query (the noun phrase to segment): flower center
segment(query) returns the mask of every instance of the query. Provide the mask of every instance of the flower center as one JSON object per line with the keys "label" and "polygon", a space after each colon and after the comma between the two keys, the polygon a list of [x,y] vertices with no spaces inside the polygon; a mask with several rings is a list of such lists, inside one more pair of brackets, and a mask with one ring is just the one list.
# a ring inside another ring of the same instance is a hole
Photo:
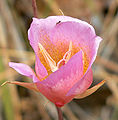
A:
{"label": "flower center", "polygon": [[42,54],[46,62],[50,67],[51,71],[54,72],[58,70],[60,66],[66,64],[69,60],[71,56],[72,46],[72,42],[70,42],[69,46],[69,50],[68,50],[60,61],[56,64],[56,62],[54,61],[46,50],[41,44],[42,43],[38,43],[38,44],[40,51]]}

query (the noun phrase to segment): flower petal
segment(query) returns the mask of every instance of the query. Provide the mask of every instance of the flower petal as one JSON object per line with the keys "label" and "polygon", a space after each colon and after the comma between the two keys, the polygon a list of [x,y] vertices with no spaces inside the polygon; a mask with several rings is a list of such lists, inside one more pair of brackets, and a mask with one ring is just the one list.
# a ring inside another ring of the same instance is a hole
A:
{"label": "flower petal", "polygon": [[[90,55],[89,53],[91,59],[89,64],[88,69],[90,69],[92,65],[96,58],[98,49],[101,41],[102,41],[102,38],[98,36],[97,36],[94,38],[95,42],[93,44],[93,50],[92,48],[93,52],[92,50]],[[92,44],[91,45],[92,47]]]}
{"label": "flower petal", "polygon": [[30,43],[36,53],[38,52],[38,43],[40,42],[44,47],[45,49],[44,43],[48,44],[52,44],[50,42],[52,41],[48,39],[46,35],[48,35],[49,31],[53,29],[57,24],[60,20],[62,24],[62,22],[73,21],[79,23],[81,23],[85,26],[89,26],[94,33],[94,28],[92,26],[85,22],[78,19],[67,16],[49,16],[51,17],[47,17],[46,19],[41,19],[33,18],[33,22],[32,22],[30,27],[28,31],[28,37],[30,41]]}
{"label": "flower petal", "polygon": [[36,56],[35,67],[36,73],[39,78],[42,79],[48,75],[47,70],[46,69],[40,61],[37,55],[34,56]]}
{"label": "flower petal", "polygon": [[39,92],[39,91],[36,86],[35,83],[27,83],[23,82],[11,81],[7,81],[0,86],[2,86],[6,84],[14,84],[19,85],[26,88]]}
{"label": "flower petal", "polygon": [[27,65],[22,63],[19,63],[9,62],[9,66],[11,67],[21,74],[28,77],[33,78],[34,75],[35,77],[35,74],[33,70]]}
{"label": "flower petal", "polygon": [[84,93],[76,95],[74,98],[79,99],[84,98],[90,95],[100,88],[106,81],[104,80],[102,81],[98,84],[91,88],[86,90]]}
{"label": "flower petal", "polygon": [[[91,59],[95,55],[92,55],[92,57],[89,57],[93,49],[90,48],[94,48],[95,36],[95,31],[93,27],[86,22],[82,21],[78,19],[66,16],[52,16],[45,19],[41,19],[33,18],[33,21],[28,32],[28,37],[30,41],[30,43],[34,50],[37,55],[39,50],[38,47],[38,43],[41,43],[42,45],[51,56],[54,60],[54,61],[59,62],[60,59],[62,59],[64,54],[68,51],[68,46],[69,48],[70,41],[74,42],[74,46],[82,48],[83,51],[86,52],[87,57]],[[40,58],[41,62],[46,60],[42,57],[40,54]],[[77,49],[75,53],[73,55],[81,49]],[[58,24],[56,24],[60,21],[62,21]],[[47,69],[46,65],[44,65],[46,68]]]}
{"label": "flower petal", "polygon": [[72,57],[64,66],[60,67],[61,68],[47,77],[48,78],[40,82],[38,82],[36,83],[38,88],[42,94],[46,96],[48,99],[56,104],[58,103],[63,104],[67,102],[73,98],[75,96],[67,97],[65,96],[67,92],[76,82],[80,80],[83,74],[83,68],[82,55],[82,51],[81,51],[77,53],[73,56]]}
{"label": "flower petal", "polygon": [[103,40],[100,37],[96,36],[94,29],[84,22],[83,21],[79,22],[70,21],[68,22],[62,22],[54,27],[50,33],[50,38],[52,42],[56,47],[56,50],[55,57],[59,55],[57,54],[63,54],[60,56],[61,58],[68,49],[69,42],[72,41],[72,50],[73,55],[78,51],[79,51],[81,48],[84,54],[84,73],[86,72],[88,67],[91,67],[96,57],[98,48],[101,40]]}
{"label": "flower petal", "polygon": [[83,77],[82,76],[81,80],[78,81],[68,92],[66,96],[77,95],[77,94],[81,94],[87,90],[88,88],[88,86],[89,88],[93,80],[93,76],[92,69],[89,70],[89,71],[85,73]]}

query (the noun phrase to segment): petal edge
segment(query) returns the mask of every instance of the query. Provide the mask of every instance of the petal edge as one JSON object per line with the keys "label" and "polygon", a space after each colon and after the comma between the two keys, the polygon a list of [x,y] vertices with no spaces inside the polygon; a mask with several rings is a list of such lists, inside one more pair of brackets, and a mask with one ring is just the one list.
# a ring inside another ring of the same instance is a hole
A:
{"label": "petal edge", "polygon": [[31,67],[25,64],[21,63],[19,63],[9,62],[9,66],[16,70],[17,72],[23,75],[28,77],[33,78],[34,75],[35,77],[35,74]]}

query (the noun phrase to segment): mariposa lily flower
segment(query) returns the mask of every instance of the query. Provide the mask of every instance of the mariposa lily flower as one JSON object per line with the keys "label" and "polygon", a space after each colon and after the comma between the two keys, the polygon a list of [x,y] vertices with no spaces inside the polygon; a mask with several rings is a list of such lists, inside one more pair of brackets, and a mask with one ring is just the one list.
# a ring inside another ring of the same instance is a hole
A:
{"label": "mariposa lily flower", "polygon": [[27,65],[20,63],[16,63],[10,62],[9,65],[11,67],[21,74],[31,78],[33,81],[32,83],[16,82],[8,82],[10,83],[20,85],[33,90],[40,92],[52,102],[57,106],[60,107],[69,102],[74,98],[83,98],[91,94],[97,90],[102,84],[103,86],[104,81],[101,82],[95,86],[89,89],[88,89],[92,83],[93,79],[93,76],[91,67],[96,57],[99,45],[102,39],[98,36],[96,36],[94,28],[89,24],[88,23],[75,18],[70,17],[66,16],[51,16],[49,17],[44,19],[40,19],[34,18],[28,31],[28,37],[31,45],[35,53],[36,58],[35,65],[35,72]]}

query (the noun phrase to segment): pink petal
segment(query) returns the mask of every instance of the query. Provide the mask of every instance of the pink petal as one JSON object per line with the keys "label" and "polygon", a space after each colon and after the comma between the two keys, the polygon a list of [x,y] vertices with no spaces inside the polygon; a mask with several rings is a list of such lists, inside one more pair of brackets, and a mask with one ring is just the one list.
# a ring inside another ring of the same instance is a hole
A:
{"label": "pink petal", "polygon": [[92,69],[89,69],[84,75],[81,80],[78,81],[68,92],[66,96],[77,95],[77,94],[81,94],[87,90],[88,88],[89,86],[90,88],[90,84],[91,85],[93,80],[93,76]]}
{"label": "pink petal", "polygon": [[46,39],[42,39],[44,35],[48,34],[50,30],[52,30],[60,20],[62,22],[72,21],[80,23],[83,23],[83,25],[88,26],[90,27],[93,32],[94,32],[94,28],[92,26],[85,22],[78,19],[66,16],[49,16],[51,17],[47,17],[46,19],[41,19],[33,18],[33,21],[28,31],[28,37],[30,41],[30,43],[36,53],[37,53],[38,49],[38,44],[40,41],[41,45],[43,40],[46,41],[44,40],[48,41],[48,39],[44,38]]}
{"label": "pink petal", "polygon": [[77,49],[78,48],[82,49],[82,50],[86,55],[88,59],[89,64],[89,68],[90,68],[94,61],[96,57],[98,48],[100,43],[102,39],[100,37],[96,36],[94,29],[91,27],[93,26],[89,27],[91,26],[82,21],[80,22],[70,21],[72,22],[68,21],[70,22],[63,22],[55,26],[50,33],[50,38],[55,46],[57,46],[57,50],[61,53],[65,53],[67,51],[69,43],[70,43],[71,40],[72,42],[73,47]]}
{"label": "pink petal", "polygon": [[36,73],[40,79],[42,79],[48,75],[47,70],[46,69],[40,61],[38,57],[37,56],[36,54],[36,58],[35,67]]}
{"label": "pink petal", "polygon": [[97,36],[94,38],[95,40],[93,48],[93,51],[91,51],[91,59],[90,64],[88,69],[89,69],[95,60],[97,55],[97,53],[100,43],[102,40],[102,38],[98,36]]}
{"label": "pink petal", "polygon": [[[68,46],[70,42],[70,41],[74,41],[74,44],[77,45],[78,48],[82,42],[82,45],[80,46],[86,45],[84,46],[86,51],[86,49],[88,50],[89,54],[91,53],[90,48],[89,50],[87,49],[93,46],[94,46],[94,43],[95,39],[92,39],[96,37],[94,29],[92,26],[85,22],[75,18],[64,16],[52,16],[45,19],[41,19],[33,18],[33,21],[31,25],[29,30],[28,31],[28,37],[30,41],[30,43],[34,50],[37,55],[38,51],[38,43],[40,42],[43,46],[48,52],[56,62],[60,60],[65,53],[66,52],[68,51]],[[62,21],[58,24],[56,24],[60,21]],[[60,53],[60,58],[59,56]],[[90,42],[90,46],[89,44]],[[87,46],[88,48],[86,48]]]}
{"label": "pink petal", "polygon": [[34,82],[38,82],[40,80],[38,78],[36,79],[33,78],[37,78],[36,77],[36,76],[33,70],[32,71],[32,67],[31,69],[28,65],[21,63],[19,63],[9,62],[9,66],[16,70],[17,72],[23,75],[31,78],[32,79],[33,79],[33,83]]}
{"label": "pink petal", "polygon": [[68,90],[78,81],[79,81],[83,74],[83,70],[82,55],[82,51],[81,51],[77,53],[73,56],[72,57],[68,62],[68,63],[61,67],[60,68],[60,69],[53,73],[46,79],[40,82],[36,83],[38,88],[40,92],[44,95],[51,101],[56,104],[61,105],[61,104],[63,105],[71,100],[75,96],[68,96],[70,97],[65,96]]}
{"label": "pink petal", "polygon": [[9,66],[11,67],[21,74],[28,77],[33,78],[34,75],[35,77],[35,74],[33,70],[27,65],[22,63],[19,63],[9,62]]}

